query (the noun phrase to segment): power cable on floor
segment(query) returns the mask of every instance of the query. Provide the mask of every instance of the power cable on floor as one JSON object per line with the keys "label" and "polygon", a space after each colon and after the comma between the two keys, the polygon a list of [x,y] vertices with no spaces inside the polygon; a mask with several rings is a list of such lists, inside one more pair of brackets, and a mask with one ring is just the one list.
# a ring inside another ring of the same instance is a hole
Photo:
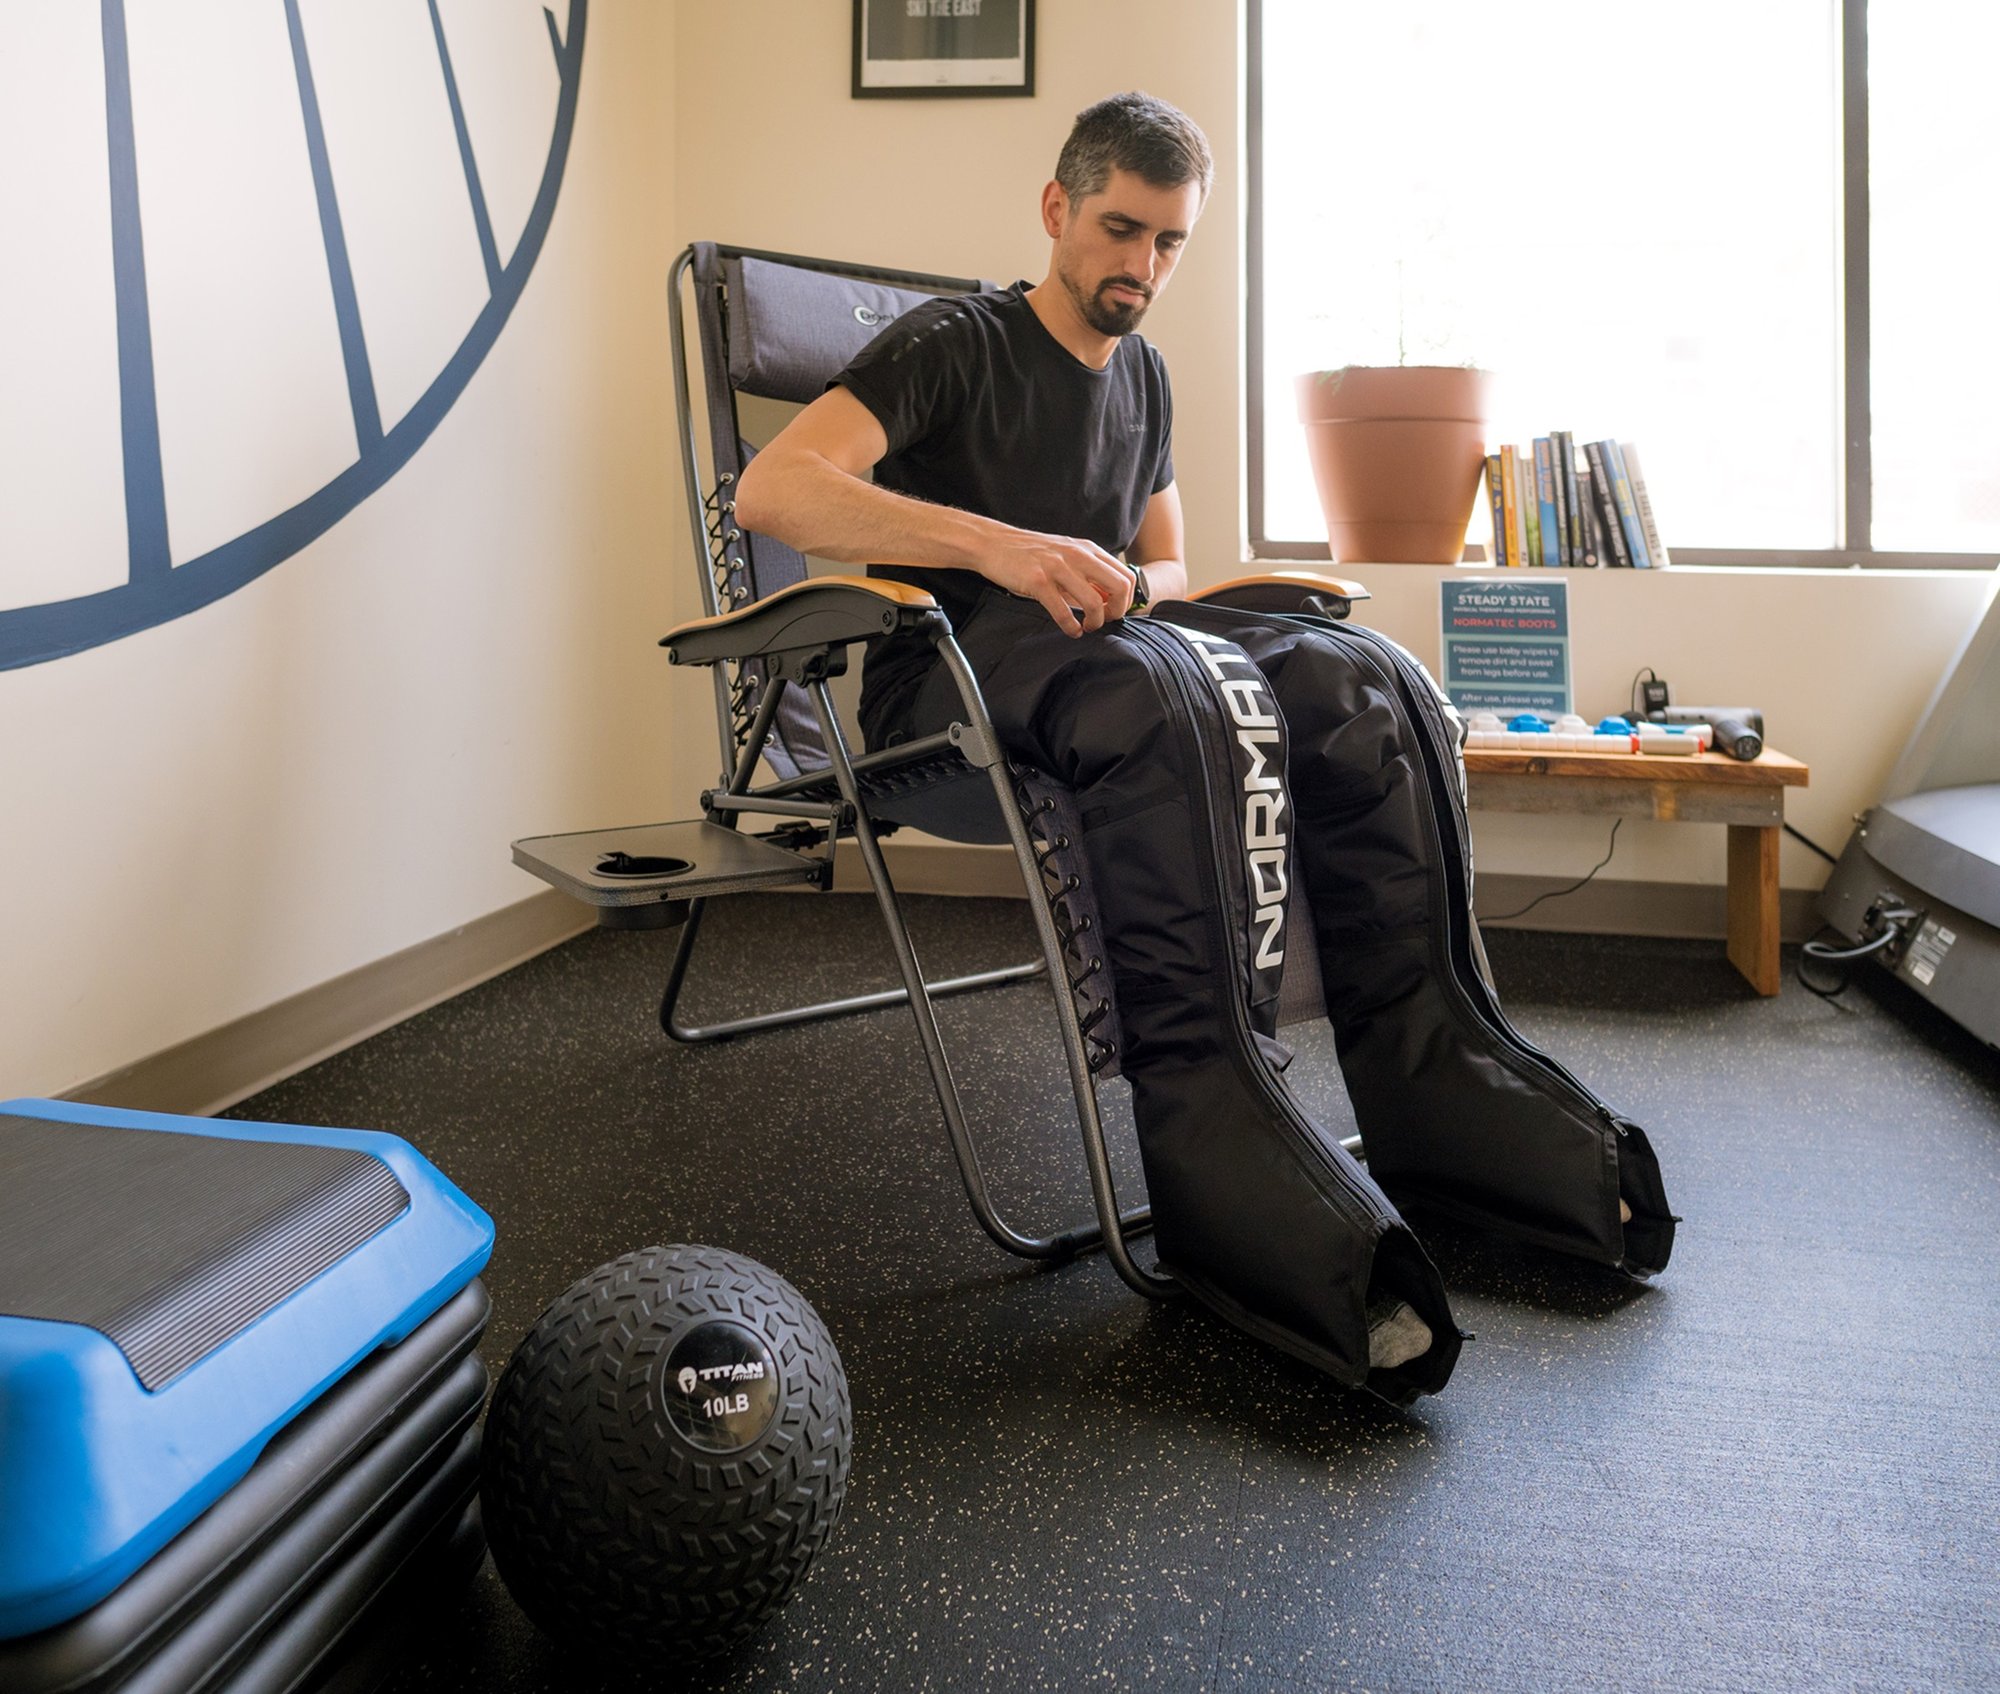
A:
{"label": "power cable on floor", "polygon": [[1808,960],[1817,956],[1813,950],[1818,942],[1818,937],[1828,933],[1831,926],[1824,925],[1803,945],[1795,964],[1794,972],[1796,981],[1810,993],[1829,1002],[1837,1001],[1851,984],[1852,977],[1843,970],[1837,973],[1831,986],[1823,986],[1812,979],[1807,970]]}
{"label": "power cable on floor", "polygon": [[1835,986],[1829,988],[1818,985],[1806,973],[1807,960],[1844,967],[1855,961],[1878,953],[1903,937],[1906,924],[1919,915],[1913,908],[1893,907],[1870,914],[1870,921],[1880,921],[1886,925],[1881,933],[1858,945],[1840,948],[1831,947],[1817,939],[1832,926],[1824,926],[1803,945],[1795,969],[1796,978],[1808,991],[1825,1000],[1836,1000],[1851,983],[1853,977],[1842,967]]}
{"label": "power cable on floor", "polygon": [[1514,912],[1483,917],[1482,922],[1508,921],[1525,915],[1544,901],[1574,892],[1584,886],[1612,860],[1617,836],[1623,818],[1614,819],[1604,857],[1578,881],[1565,887],[1547,891]]}

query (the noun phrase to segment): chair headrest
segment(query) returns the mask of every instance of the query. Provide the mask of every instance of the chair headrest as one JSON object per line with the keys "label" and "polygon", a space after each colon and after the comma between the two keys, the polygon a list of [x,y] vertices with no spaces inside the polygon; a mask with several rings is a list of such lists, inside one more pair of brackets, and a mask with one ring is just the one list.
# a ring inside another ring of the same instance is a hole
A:
{"label": "chair headrest", "polygon": [[887,324],[934,294],[743,255],[725,261],[730,287],[729,367],[731,386],[739,391],[779,401],[810,402]]}

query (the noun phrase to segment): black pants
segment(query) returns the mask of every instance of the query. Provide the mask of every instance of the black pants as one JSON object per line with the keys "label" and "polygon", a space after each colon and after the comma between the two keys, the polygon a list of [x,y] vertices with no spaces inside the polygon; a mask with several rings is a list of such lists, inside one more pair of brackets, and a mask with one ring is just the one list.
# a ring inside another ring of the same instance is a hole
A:
{"label": "black pants", "polygon": [[[958,633],[1003,744],[1075,791],[1123,1029],[1123,1050],[1162,1261],[1187,1286],[1239,1325],[1399,1403],[1444,1386],[1460,1344],[1438,1274],[1397,1208],[1421,1206],[1644,1275],[1664,1265],[1673,1226],[1646,1138],[1510,1029],[1477,966],[1455,741],[1418,666],[1382,637],[1340,626],[1176,602],[1076,639],[1060,634],[1037,604],[991,594]],[[1300,1105],[1281,1077],[1273,1039],[1292,881],[1308,895],[1326,1003],[1370,1164],[1364,1171]],[[1387,1297],[1408,1301],[1434,1332],[1430,1351],[1391,1372],[1368,1370],[1366,1310]],[[876,739],[931,733],[961,714],[956,688],[939,666]],[[1635,1218],[1620,1226],[1621,1192]]]}

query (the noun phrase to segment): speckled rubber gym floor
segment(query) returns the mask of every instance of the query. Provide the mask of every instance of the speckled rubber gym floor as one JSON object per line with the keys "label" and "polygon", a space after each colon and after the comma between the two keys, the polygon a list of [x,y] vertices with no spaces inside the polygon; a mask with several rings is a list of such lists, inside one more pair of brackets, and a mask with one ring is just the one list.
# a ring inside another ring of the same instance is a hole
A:
{"label": "speckled rubber gym floor", "polygon": [[[897,1009],[691,1051],[666,1042],[653,1019],[673,937],[592,932],[244,1102],[229,1115],[386,1129],[410,1138],[496,1218],[487,1358],[495,1374],[542,1307],[591,1266],[647,1242],[710,1242],[763,1260],[812,1299],[843,1353],[855,1407],[855,1462],[841,1526],[789,1606],[737,1657],[704,1667],[594,1673],[536,1633],[488,1566],[408,1644],[391,1689],[506,1691],[693,1687],[738,1690],[1623,1690],[1995,1689],[2000,1667],[2000,1059],[1894,984],[1868,975],[1833,1004],[1798,988],[1759,1001],[1709,944],[1491,932],[1493,966],[1512,1019],[1650,1132],[1683,1224],[1672,1265],[1653,1287],[1421,1224],[1471,1341],[1447,1391],[1403,1415],[1348,1393],[1189,1305],[1143,1302],[1096,1256],[1052,1270],[1025,1267],[988,1243],[966,1207],[907,1012]],[[1031,984],[944,1002],[940,1015],[998,1199],[1038,1229],[1079,1221],[1089,1204],[1045,987]],[[712,907],[686,1012],[707,1019],[892,982],[894,968],[866,897],[740,896]],[[932,976],[1029,956],[1032,933],[1019,903],[913,899],[911,925]],[[1328,1033],[1294,1027],[1293,1084],[1329,1122],[1348,1118]],[[1138,1186],[1121,1083],[1106,1089],[1127,1194]]]}

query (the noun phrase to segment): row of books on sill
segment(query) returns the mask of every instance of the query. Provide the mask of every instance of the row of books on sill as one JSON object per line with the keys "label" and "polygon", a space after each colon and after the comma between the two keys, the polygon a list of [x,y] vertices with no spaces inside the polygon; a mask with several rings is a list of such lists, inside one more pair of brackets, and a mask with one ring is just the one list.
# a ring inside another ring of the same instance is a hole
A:
{"label": "row of books on sill", "polygon": [[1613,440],[1591,441],[1579,449],[1568,431],[1535,438],[1530,448],[1504,444],[1486,458],[1486,480],[1492,516],[1495,564],[1504,566],[1664,568],[1671,562],[1658,534],[1635,446]]}

